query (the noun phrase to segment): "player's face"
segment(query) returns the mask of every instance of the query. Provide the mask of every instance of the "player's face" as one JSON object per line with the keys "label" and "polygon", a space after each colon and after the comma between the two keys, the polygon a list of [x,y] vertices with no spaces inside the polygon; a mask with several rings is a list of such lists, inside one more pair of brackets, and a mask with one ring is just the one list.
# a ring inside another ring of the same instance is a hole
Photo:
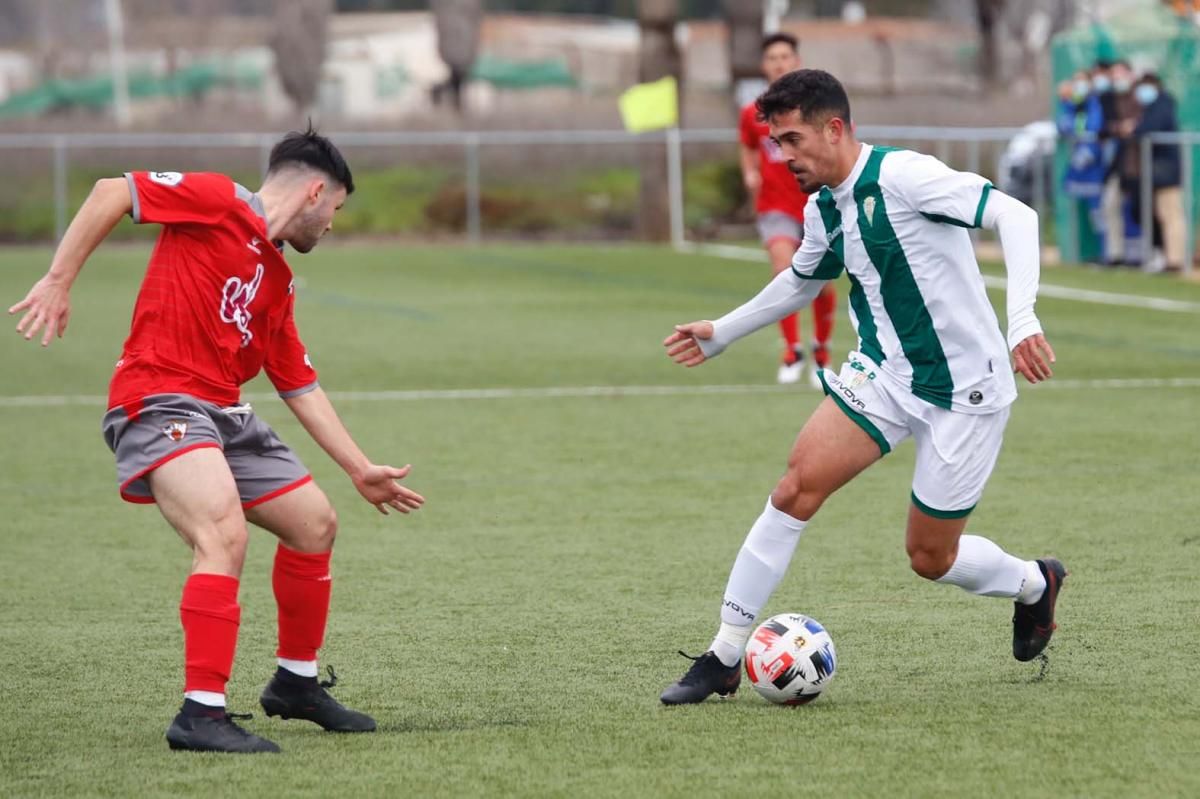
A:
{"label": "player's face", "polygon": [[344,204],[347,194],[345,188],[334,184],[330,184],[323,180],[317,180],[308,186],[305,203],[295,222],[293,231],[287,239],[288,243],[299,252],[306,253],[312,250],[324,234],[331,230],[334,215]]}
{"label": "player's face", "polygon": [[805,122],[798,109],[774,117],[768,122],[771,137],[778,143],[788,166],[803,191],[811,195],[825,185],[835,185],[838,162],[836,145],[840,140],[844,127],[842,120],[833,117],[815,125]]}
{"label": "player's face", "polygon": [[764,75],[769,82],[773,82],[785,75],[800,68],[800,60],[796,51],[786,42],[777,42],[766,49],[763,53],[761,68]]}

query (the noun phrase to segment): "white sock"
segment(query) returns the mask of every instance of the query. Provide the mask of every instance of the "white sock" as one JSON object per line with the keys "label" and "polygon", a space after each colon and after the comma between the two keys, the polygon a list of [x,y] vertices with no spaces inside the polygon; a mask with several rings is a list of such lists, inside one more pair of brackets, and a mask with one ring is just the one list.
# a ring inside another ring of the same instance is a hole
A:
{"label": "white sock", "polygon": [[736,559],[727,584],[721,610],[721,626],[710,648],[726,666],[733,666],[741,660],[745,644],[753,629],[757,617],[786,571],[806,523],[776,509],[768,498],[765,508],[751,528]]}
{"label": "white sock", "polygon": [[1024,561],[1006,553],[995,543],[984,537],[973,535],[963,535],[960,539],[957,557],[950,570],[936,582],[956,585],[972,593],[983,596],[1008,597],[1026,604],[1037,602],[1046,586],[1044,578],[1035,561]]}
{"label": "white sock", "polygon": [[225,694],[221,693],[205,691],[186,691],[183,698],[211,707],[225,708],[226,704]]}
{"label": "white sock", "polygon": [[277,658],[278,665],[283,668],[292,673],[302,677],[315,678],[318,676],[318,665],[316,660],[308,661],[294,660],[283,658]]}

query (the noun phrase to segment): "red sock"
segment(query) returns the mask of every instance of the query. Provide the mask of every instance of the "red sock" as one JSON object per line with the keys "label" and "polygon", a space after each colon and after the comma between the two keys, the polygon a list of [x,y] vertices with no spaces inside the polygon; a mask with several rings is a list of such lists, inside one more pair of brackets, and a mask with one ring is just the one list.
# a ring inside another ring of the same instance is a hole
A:
{"label": "red sock", "polygon": [[817,348],[817,364],[823,367],[828,364],[828,344],[832,334],[837,305],[837,295],[831,288],[825,288],[812,303],[814,323],[814,332]]}
{"label": "red sock", "polygon": [[235,653],[240,617],[240,608],[237,601],[239,580],[232,576],[207,573],[191,574],[185,583],[180,606],[180,616],[185,638],[185,691],[203,691],[223,693],[230,676]]}
{"label": "red sock", "polygon": [[280,544],[277,548],[272,578],[272,583],[278,607],[278,641],[277,657],[305,661],[316,661],[318,648],[322,645],[327,621],[331,591],[330,562],[332,551],[317,554],[303,553],[289,549]]}
{"label": "red sock", "polygon": [[785,317],[779,321],[780,330],[785,341],[787,353],[787,357],[790,359],[799,342],[797,315],[794,313]]}

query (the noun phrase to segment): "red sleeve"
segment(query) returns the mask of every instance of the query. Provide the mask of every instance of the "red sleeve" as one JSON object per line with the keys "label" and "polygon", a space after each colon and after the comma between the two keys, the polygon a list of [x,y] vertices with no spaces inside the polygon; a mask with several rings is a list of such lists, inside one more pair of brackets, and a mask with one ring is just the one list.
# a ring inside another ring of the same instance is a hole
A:
{"label": "red sleeve", "polygon": [[317,387],[318,383],[317,373],[311,364],[306,348],[300,338],[294,320],[294,295],[288,297],[288,306],[280,328],[272,339],[270,349],[265,360],[264,367],[269,379],[282,397],[287,398],[301,395]]}
{"label": "red sleeve", "polygon": [[131,172],[126,174],[132,197],[132,216],[135,223],[182,224],[214,224],[224,218],[236,200],[236,186],[228,176],[213,173]]}
{"label": "red sleeve", "polygon": [[741,144],[749,149],[757,150],[759,146],[759,138],[756,130],[757,116],[757,106],[752,103],[744,107],[741,112],[739,122],[739,137]]}

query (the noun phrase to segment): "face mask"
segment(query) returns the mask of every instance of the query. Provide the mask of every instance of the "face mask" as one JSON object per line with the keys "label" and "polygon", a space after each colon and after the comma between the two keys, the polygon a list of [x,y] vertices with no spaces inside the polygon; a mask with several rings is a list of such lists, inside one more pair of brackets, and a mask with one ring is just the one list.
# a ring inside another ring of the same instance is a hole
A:
{"label": "face mask", "polygon": [[1097,75],[1093,80],[1092,86],[1096,92],[1101,93],[1108,92],[1112,87],[1112,81],[1107,75]]}
{"label": "face mask", "polygon": [[1090,85],[1088,81],[1084,80],[1076,80],[1073,86],[1074,95],[1077,100],[1081,100],[1088,95],[1090,89]]}
{"label": "face mask", "polygon": [[1127,92],[1132,88],[1132,84],[1130,80],[1126,78],[1118,78],[1113,81],[1113,88],[1116,92],[1121,93]]}
{"label": "face mask", "polygon": [[1134,91],[1134,95],[1138,102],[1143,105],[1150,105],[1158,98],[1159,94],[1158,88],[1152,84],[1148,84],[1142,83]]}

